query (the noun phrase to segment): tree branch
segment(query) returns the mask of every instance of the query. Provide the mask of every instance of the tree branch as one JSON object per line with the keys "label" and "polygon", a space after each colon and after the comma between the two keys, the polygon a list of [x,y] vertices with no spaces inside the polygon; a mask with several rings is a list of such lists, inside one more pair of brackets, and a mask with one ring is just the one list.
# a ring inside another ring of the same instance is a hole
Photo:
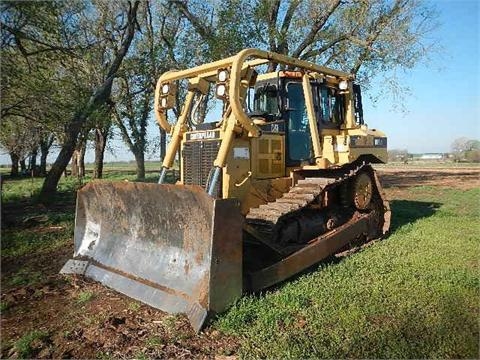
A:
{"label": "tree branch", "polygon": [[280,40],[277,49],[278,52],[282,54],[288,54],[288,49],[287,34],[290,27],[291,22],[297,8],[302,0],[291,0],[283,21],[280,32],[281,39]]}
{"label": "tree branch", "polygon": [[204,24],[202,20],[195,16],[188,8],[186,2],[179,0],[169,0],[168,3],[173,5],[177,7],[181,14],[185,16],[201,37],[205,40],[211,37],[214,32],[212,28]]}
{"label": "tree branch", "polygon": [[385,28],[389,25],[389,22],[397,16],[405,5],[409,0],[396,0],[394,6],[387,12],[378,17],[376,21],[375,20],[370,28],[369,34],[364,42],[357,39],[355,41],[360,44],[364,47],[364,49],[359,56],[350,71],[353,75],[357,74],[363,63],[366,61],[373,50],[372,46],[381,34]]}
{"label": "tree branch", "polygon": [[314,23],[311,28],[309,32],[292,54],[292,57],[299,58],[304,50],[314,41],[317,34],[323,27],[326,23],[330,17],[335,11],[341,3],[341,0],[334,0],[329,7],[324,15],[319,17]]}

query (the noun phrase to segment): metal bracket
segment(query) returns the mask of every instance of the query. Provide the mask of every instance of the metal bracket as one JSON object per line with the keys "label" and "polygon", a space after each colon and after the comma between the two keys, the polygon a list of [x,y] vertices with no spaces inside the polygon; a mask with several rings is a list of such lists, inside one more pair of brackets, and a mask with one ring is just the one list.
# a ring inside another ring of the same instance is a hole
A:
{"label": "metal bracket", "polygon": [[60,271],[60,274],[79,274],[84,275],[89,263],[88,261],[69,259]]}

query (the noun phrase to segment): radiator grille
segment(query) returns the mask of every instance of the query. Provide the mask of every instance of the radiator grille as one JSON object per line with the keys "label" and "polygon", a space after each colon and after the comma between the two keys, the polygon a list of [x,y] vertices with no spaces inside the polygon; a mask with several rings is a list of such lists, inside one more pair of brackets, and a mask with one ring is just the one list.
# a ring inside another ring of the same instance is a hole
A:
{"label": "radiator grille", "polygon": [[[213,166],[214,161],[217,156],[220,145],[220,141],[215,141],[212,140],[208,141],[188,141],[184,143],[182,157],[183,155],[183,174],[184,184],[189,185],[199,185],[205,188],[206,186],[209,174]],[[221,178],[216,188],[217,197],[221,197]]]}

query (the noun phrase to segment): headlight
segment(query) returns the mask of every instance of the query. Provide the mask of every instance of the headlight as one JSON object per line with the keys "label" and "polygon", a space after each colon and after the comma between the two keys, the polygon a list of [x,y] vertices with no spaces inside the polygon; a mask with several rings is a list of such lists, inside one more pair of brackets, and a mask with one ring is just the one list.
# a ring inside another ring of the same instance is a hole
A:
{"label": "headlight", "polygon": [[348,82],[345,80],[343,80],[339,82],[339,89],[343,91],[343,90],[347,90],[348,88]]}
{"label": "headlight", "polygon": [[169,84],[165,84],[163,85],[162,86],[162,93],[164,94],[168,94],[168,93],[170,89],[170,88]]}
{"label": "headlight", "polygon": [[226,88],[225,84],[218,84],[216,88],[216,95],[219,97],[225,97],[226,93]]}
{"label": "headlight", "polygon": [[218,75],[218,77],[217,75],[219,81],[221,82],[225,82],[228,78],[228,71],[224,69],[223,70],[219,70]]}
{"label": "headlight", "polygon": [[161,106],[162,108],[166,108],[167,106],[167,98],[161,98]]}

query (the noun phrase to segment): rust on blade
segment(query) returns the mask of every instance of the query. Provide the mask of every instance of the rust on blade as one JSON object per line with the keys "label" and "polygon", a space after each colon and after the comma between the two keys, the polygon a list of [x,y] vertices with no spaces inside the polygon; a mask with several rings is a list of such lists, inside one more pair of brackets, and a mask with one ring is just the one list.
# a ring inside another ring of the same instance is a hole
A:
{"label": "rust on blade", "polygon": [[157,289],[174,296],[177,296],[188,301],[193,301],[192,297],[185,293],[183,293],[174,289],[169,288],[160,284],[149,281],[117,269],[103,265],[97,261],[93,260],[90,263],[100,268],[116,274],[130,279],[134,281],[138,282],[150,287]]}

